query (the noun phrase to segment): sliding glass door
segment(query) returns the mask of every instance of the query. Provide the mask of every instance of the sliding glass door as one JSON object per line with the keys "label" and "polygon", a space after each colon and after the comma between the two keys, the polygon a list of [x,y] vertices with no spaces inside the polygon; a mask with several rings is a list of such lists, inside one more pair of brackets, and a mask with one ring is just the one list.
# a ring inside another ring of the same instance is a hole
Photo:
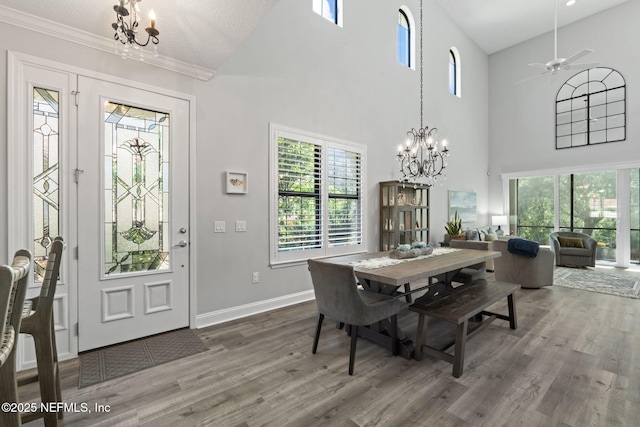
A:
{"label": "sliding glass door", "polygon": [[560,208],[559,227],[560,231],[571,231],[583,233],[592,236],[598,243],[597,260],[616,262],[616,230],[617,208],[616,183],[616,171],[608,171],[563,175],[559,176],[559,190]]}
{"label": "sliding glass door", "polygon": [[509,228],[515,235],[547,245],[549,233],[554,230],[580,232],[591,236],[598,242],[597,261],[605,263],[615,263],[619,265],[640,264],[640,168],[561,174],[552,173],[546,176],[522,177],[507,177],[508,183]]}
{"label": "sliding glass door", "polygon": [[[549,244],[549,235],[554,229],[554,176],[549,176],[526,178],[511,180],[510,185],[511,200],[510,215],[510,229],[513,230],[515,225],[516,234],[520,237],[538,242],[545,245]],[[515,224],[512,223],[515,218]]]}
{"label": "sliding glass door", "polygon": [[630,171],[630,259],[631,263],[640,264],[640,182],[640,169],[634,169]]}

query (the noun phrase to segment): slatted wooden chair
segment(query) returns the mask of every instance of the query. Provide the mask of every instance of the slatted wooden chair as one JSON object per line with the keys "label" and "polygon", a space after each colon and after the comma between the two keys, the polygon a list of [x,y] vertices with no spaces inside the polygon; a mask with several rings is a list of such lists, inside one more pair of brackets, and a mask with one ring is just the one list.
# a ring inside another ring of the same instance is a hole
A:
{"label": "slatted wooden chair", "polygon": [[[62,402],[61,388],[60,384],[53,312],[53,305],[59,273],[64,243],[61,237],[56,237],[49,251],[45,273],[41,288],[40,295],[26,301],[20,332],[32,336],[35,344],[37,367],[37,374],[19,378],[18,386],[35,382],[39,383],[42,403]],[[22,414],[22,422],[26,423],[35,419],[44,418],[46,427],[57,426],[57,420],[63,418],[63,411],[53,412],[41,412],[34,411]]]}
{"label": "slatted wooden chair", "polygon": [[[0,266],[0,304],[4,305],[6,296],[8,295],[6,308],[0,308],[0,313],[4,314],[2,321],[2,341],[0,353],[0,402],[18,403],[18,387],[16,379],[16,350],[22,319],[22,308],[24,304],[31,268],[32,255],[28,250],[20,250],[16,252],[11,266]],[[0,414],[0,426],[6,427],[21,426],[21,421],[20,413],[16,411],[8,411],[2,410]]]}

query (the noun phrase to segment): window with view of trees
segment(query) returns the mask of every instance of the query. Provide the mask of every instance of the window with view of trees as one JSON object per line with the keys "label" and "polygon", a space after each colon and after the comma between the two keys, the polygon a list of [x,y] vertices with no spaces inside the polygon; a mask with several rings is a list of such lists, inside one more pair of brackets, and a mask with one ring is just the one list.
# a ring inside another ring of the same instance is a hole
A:
{"label": "window with view of trees", "polygon": [[[603,261],[620,262],[616,248],[620,242],[618,233],[622,232],[625,237],[622,241],[626,246],[627,226],[624,222],[623,230],[619,230],[619,215],[629,216],[630,262],[640,264],[640,169],[627,169],[625,170],[614,170],[509,179],[509,212],[511,216],[511,228],[518,236],[548,245],[548,234],[557,227],[559,231],[571,231],[583,233],[591,236],[598,242],[597,259]],[[619,198],[622,198],[621,206],[626,206],[628,197],[629,213],[618,213]],[[618,179],[625,183],[628,175],[629,193],[625,184],[618,190]]]}
{"label": "window with view of trees", "polygon": [[617,205],[616,184],[616,171],[597,172],[563,175],[559,176],[560,207],[559,230],[579,232],[592,236],[599,244],[597,259],[615,261]]}
{"label": "window with view of trees", "polygon": [[630,220],[631,262],[636,263],[640,263],[640,169],[635,169],[630,171]]}
{"label": "window with view of trees", "polygon": [[510,185],[510,189],[511,195],[510,200],[512,204],[511,211],[511,215],[515,214],[517,219],[516,227],[516,234],[520,237],[538,242],[542,244],[548,244],[549,234],[554,228],[554,217],[555,213],[554,204],[554,176],[543,176],[541,177],[523,178],[511,180]]}
{"label": "window with view of trees", "polygon": [[363,217],[362,213],[363,197],[363,177],[364,147],[335,141],[326,138],[272,126],[271,149],[273,166],[278,175],[273,177],[272,224],[272,264],[276,263],[305,260],[309,258],[360,251],[363,247]]}

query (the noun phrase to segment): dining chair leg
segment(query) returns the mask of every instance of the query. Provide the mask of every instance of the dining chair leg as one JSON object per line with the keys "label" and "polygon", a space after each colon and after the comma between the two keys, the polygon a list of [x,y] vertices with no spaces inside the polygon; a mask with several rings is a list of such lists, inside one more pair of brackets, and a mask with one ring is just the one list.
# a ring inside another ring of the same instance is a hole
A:
{"label": "dining chair leg", "polygon": [[[0,368],[0,401],[3,403],[18,403],[18,397],[16,377],[16,371],[15,354],[10,354],[5,362]],[[21,416],[19,411],[0,411],[0,426],[5,427],[21,426]],[[16,351],[15,346],[12,352]]]}
{"label": "dining chair leg", "polygon": [[315,337],[314,336],[314,341],[312,349],[312,354],[315,354],[317,350],[318,343],[322,325],[324,319],[324,315],[321,313],[319,313]]}
{"label": "dining chair leg", "polygon": [[[61,402],[63,401],[62,396],[60,380],[57,349],[56,341],[55,328],[54,317],[52,312],[52,318],[50,323],[51,327],[51,343],[53,351],[54,374],[54,378],[56,393],[56,401]],[[63,420],[64,411],[58,411],[57,416],[58,420]]]}
{"label": "dining chair leg", "polygon": [[[57,395],[57,389],[55,381],[55,373],[56,367],[54,363],[53,349],[50,334],[41,335],[33,335],[35,345],[38,376],[38,380],[42,402],[44,404],[62,401],[61,397]],[[57,426],[58,413],[52,411],[47,411],[42,414],[44,419],[45,426]]]}
{"label": "dining chair leg", "polygon": [[354,369],[355,359],[356,347],[358,332],[358,326],[354,325],[351,325],[351,344],[350,348],[349,371],[349,375],[353,375]]}

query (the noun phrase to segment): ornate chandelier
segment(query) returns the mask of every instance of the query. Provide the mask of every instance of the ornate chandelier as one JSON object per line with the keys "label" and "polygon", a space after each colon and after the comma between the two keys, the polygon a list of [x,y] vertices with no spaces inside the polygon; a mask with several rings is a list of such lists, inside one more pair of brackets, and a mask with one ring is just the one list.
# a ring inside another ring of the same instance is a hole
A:
{"label": "ornate chandelier", "polygon": [[[158,57],[157,47],[159,40],[158,38],[159,32],[155,27],[156,22],[154,13],[150,11],[150,26],[144,29],[148,35],[145,42],[138,41],[138,30],[140,18],[138,3],[143,0],[119,0],[119,4],[113,6],[117,18],[116,22],[111,25],[114,30],[115,48],[116,53],[120,53],[123,58],[134,55],[132,49],[139,50],[139,59],[144,60],[143,48],[152,42],[153,46],[153,56]],[[125,3],[129,4],[129,8],[125,7]]]}
{"label": "ornate chandelier", "polygon": [[423,125],[423,9],[421,0],[420,5],[420,127],[417,131],[414,127],[407,134],[406,146],[399,145],[397,157],[402,175],[399,181],[408,182],[413,182],[424,179],[429,186],[433,186],[439,177],[445,177],[444,170],[447,165],[446,160],[449,154],[446,140],[438,141],[437,128],[431,128]]}

